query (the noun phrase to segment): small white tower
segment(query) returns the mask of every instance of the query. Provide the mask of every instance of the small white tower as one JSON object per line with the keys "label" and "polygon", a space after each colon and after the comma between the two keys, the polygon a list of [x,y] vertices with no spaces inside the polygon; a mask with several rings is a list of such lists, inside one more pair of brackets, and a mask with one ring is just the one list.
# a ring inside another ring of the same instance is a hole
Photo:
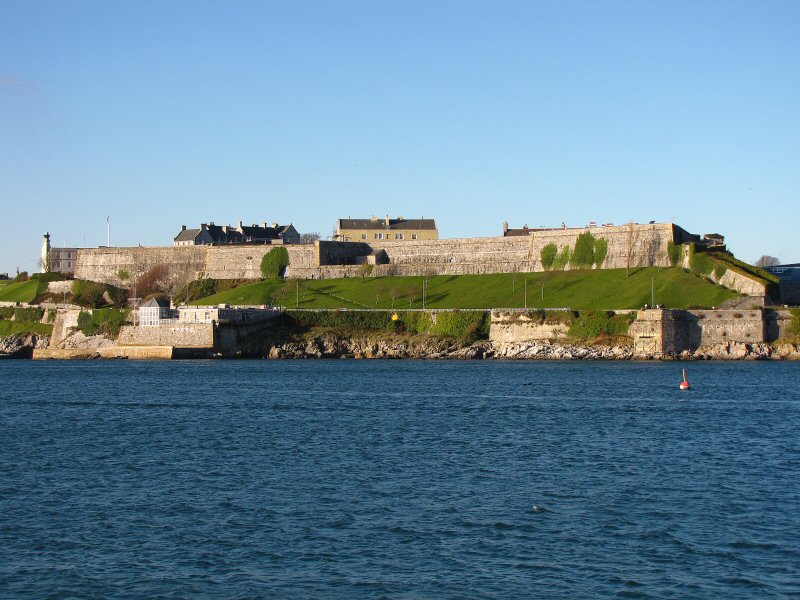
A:
{"label": "small white tower", "polygon": [[41,253],[41,272],[46,273],[50,271],[50,235],[48,231],[44,236]]}

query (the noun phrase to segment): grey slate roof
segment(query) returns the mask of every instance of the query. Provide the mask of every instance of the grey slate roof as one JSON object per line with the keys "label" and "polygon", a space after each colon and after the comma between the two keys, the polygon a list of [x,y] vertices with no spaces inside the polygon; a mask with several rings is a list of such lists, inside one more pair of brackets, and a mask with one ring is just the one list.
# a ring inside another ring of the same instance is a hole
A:
{"label": "grey slate roof", "polygon": [[[339,229],[355,229],[386,230],[385,218],[371,219],[349,219],[339,219]],[[389,229],[405,229],[428,230],[436,230],[435,219],[393,219],[389,218]]]}
{"label": "grey slate roof", "polygon": [[246,238],[259,239],[279,239],[279,235],[280,229],[275,229],[271,227],[266,227],[256,225],[252,226],[243,226],[241,227],[243,234]]}
{"label": "grey slate roof", "polygon": [[140,305],[140,308],[149,307],[170,308],[170,303],[168,299],[161,297],[154,297]]}
{"label": "grey slate roof", "polygon": [[192,241],[199,234],[200,230],[199,228],[197,229],[186,229],[181,231],[174,239],[174,241]]}

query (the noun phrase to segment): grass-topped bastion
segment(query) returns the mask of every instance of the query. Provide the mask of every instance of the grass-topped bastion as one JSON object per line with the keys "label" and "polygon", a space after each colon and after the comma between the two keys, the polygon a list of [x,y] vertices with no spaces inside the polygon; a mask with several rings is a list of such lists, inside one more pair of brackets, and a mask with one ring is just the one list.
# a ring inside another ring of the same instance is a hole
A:
{"label": "grass-topped bastion", "polygon": [[208,295],[178,296],[177,300],[199,305],[231,304],[236,305],[272,304],[295,308],[349,308],[394,309],[423,308],[430,308],[545,308],[566,307],[576,310],[635,309],[653,301],[671,308],[713,307],[739,295],[679,268],[638,268],[626,275],[626,269],[596,270],[506,274],[417,277],[366,277],[318,280],[266,280],[234,286],[224,280],[203,283],[201,289],[206,292],[221,290]]}

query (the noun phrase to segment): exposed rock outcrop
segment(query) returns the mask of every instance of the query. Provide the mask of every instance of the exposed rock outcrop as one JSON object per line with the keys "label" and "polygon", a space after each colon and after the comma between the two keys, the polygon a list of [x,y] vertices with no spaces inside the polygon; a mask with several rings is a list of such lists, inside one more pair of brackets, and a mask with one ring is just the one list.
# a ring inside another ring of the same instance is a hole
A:
{"label": "exposed rock outcrop", "polygon": [[5,358],[31,358],[34,348],[47,348],[49,345],[49,337],[32,334],[15,334],[5,337],[0,337],[0,359]]}

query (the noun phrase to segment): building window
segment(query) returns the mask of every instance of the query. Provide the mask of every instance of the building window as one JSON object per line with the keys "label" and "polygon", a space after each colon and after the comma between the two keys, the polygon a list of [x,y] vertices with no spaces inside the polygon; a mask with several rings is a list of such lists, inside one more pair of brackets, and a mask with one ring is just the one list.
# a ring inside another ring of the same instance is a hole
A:
{"label": "building window", "polygon": [[362,240],[366,240],[368,238],[367,234],[363,233],[365,234],[361,234],[361,238]]}
{"label": "building window", "polygon": [[382,233],[376,233],[375,235],[375,239],[382,240],[384,239],[384,234]]}
{"label": "building window", "polygon": [[417,235],[418,234],[414,233],[412,235],[412,240],[416,240],[417,239]]}
{"label": "building window", "polygon": [[403,240],[404,238],[404,234],[402,233],[399,233],[395,234],[395,239],[398,240]]}

